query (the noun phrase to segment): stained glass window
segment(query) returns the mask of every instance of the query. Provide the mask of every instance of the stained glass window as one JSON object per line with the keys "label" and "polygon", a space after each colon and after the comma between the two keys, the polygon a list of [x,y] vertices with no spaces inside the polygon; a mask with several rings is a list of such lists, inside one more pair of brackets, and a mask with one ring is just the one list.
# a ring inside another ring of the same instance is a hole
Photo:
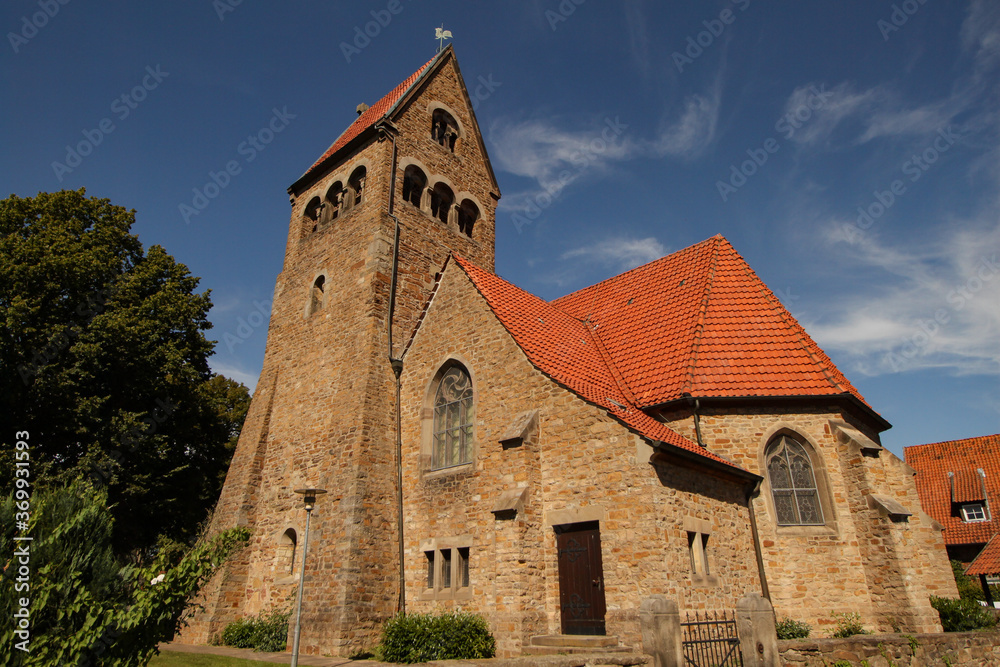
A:
{"label": "stained glass window", "polygon": [[768,447],[766,458],[766,466],[776,513],[778,525],[824,525],[824,519],[813,469],[808,455],[804,447],[789,436],[781,436]]}
{"label": "stained glass window", "polygon": [[432,468],[439,469],[469,463],[472,459],[472,450],[474,411],[472,387],[469,375],[460,366],[451,366],[440,380],[435,399],[433,432],[434,444],[432,459]]}

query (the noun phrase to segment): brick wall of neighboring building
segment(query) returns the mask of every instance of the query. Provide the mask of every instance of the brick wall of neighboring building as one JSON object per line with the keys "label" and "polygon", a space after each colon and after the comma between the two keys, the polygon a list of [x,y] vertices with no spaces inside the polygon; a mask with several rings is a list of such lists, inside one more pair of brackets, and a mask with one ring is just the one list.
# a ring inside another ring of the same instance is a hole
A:
{"label": "brick wall of neighboring building", "polygon": [[[668,460],[649,462],[653,449],[601,409],[592,406],[535,369],[494,315],[460,267],[451,263],[405,360],[402,391],[408,608],[421,611],[457,606],[484,613],[495,629],[501,653],[514,654],[532,635],[560,633],[558,564],[553,524],[599,519],[602,547],[608,633],[633,646],[640,645],[638,607],[644,596],[663,593],[679,601],[683,609],[731,609],[742,595],[760,590],[749,527],[744,486]],[[475,441],[478,453],[472,465],[432,472],[421,450],[423,420],[430,419],[434,375],[448,359],[460,360],[469,370],[475,386]],[[426,575],[422,541],[471,536],[471,597],[465,600],[424,600]],[[539,410],[537,439],[505,449],[498,440],[520,414]],[[708,533],[710,577],[692,577],[688,533],[693,524]],[[525,505],[513,518],[496,517],[491,511],[505,491],[527,487]]]}
{"label": "brick wall of neighboring building", "polygon": [[[754,502],[772,601],[779,617],[790,617],[823,629],[836,621],[830,614],[859,611],[868,625],[886,632],[898,628],[912,632],[938,631],[940,627],[937,613],[929,606],[929,595],[954,596],[958,595],[937,526],[920,508],[911,468],[886,449],[876,455],[864,455],[856,444],[838,437],[836,425],[855,430],[870,441],[878,443],[878,434],[841,407],[818,404],[809,408],[768,406],[700,411],[702,435],[706,446],[763,477],[764,448],[780,433],[790,433],[807,443],[815,454],[812,460],[823,500],[825,526],[778,526],[766,478],[760,495]],[[893,498],[914,514],[906,522],[894,522],[868,501],[871,494]],[[696,438],[693,417],[686,408],[661,415],[671,427],[692,439]]]}

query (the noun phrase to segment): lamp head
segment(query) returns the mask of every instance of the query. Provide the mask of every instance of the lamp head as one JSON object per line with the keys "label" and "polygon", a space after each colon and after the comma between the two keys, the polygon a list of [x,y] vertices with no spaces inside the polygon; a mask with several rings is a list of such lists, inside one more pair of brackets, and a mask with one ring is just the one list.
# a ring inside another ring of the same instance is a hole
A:
{"label": "lamp head", "polygon": [[294,489],[295,494],[300,494],[304,496],[304,500],[305,508],[307,512],[311,511],[316,501],[317,496],[327,493],[327,490],[315,488]]}

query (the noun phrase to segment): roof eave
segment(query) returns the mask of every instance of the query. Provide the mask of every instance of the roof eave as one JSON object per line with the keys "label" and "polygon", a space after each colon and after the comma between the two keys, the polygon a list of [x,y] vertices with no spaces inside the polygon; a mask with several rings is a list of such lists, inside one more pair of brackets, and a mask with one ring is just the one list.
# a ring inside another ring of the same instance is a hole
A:
{"label": "roof eave", "polygon": [[737,404],[745,404],[749,402],[792,402],[803,403],[827,400],[847,403],[868,418],[879,433],[888,429],[893,425],[853,394],[849,392],[833,394],[801,395],[755,395],[733,396],[702,396],[696,395],[680,397],[669,401],[647,405],[639,406],[644,410],[654,410],[667,409],[689,404],[692,399],[697,399],[702,407],[710,405],[725,406]]}
{"label": "roof eave", "polygon": [[354,152],[363,145],[378,135],[378,126],[386,121],[386,116],[383,116],[363,130],[355,137],[338,150],[298,178],[287,190],[290,195],[297,196],[327,175],[329,167],[341,161],[345,155]]}
{"label": "roof eave", "polygon": [[755,486],[764,480],[761,476],[733,464],[726,464],[684,449],[663,441],[655,441],[652,443],[654,450],[654,457],[658,455],[677,460],[689,465],[697,466],[701,470],[707,470],[719,477]]}

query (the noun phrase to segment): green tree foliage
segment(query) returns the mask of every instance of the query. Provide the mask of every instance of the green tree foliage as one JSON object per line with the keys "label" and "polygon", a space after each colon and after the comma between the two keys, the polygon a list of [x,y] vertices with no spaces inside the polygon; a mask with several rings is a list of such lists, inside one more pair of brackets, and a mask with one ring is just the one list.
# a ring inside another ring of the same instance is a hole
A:
{"label": "green tree foliage", "polygon": [[[954,559],[950,561],[958,590],[961,599],[976,600],[985,600],[985,595],[978,577],[971,577],[965,574],[965,565],[961,562]],[[1000,586],[993,585],[989,586],[994,600],[1000,600]]]}
{"label": "green tree foliage", "polygon": [[[158,245],[146,249],[130,231],[135,214],[104,199],[87,198],[82,190],[40,194],[32,198],[10,197],[0,202],[0,382],[0,470],[11,462],[14,432],[30,432],[32,476],[36,486],[63,485],[83,475],[106,487],[116,521],[114,540],[117,553],[151,547],[160,535],[189,542],[217,495],[250,399],[244,386],[211,373],[206,362],[215,344],[205,337],[211,303],[208,292],[196,293],[199,280]],[[9,493],[12,476],[2,477],[0,492]]]}
{"label": "green tree foliage", "polygon": [[[15,628],[9,621],[0,626],[0,640],[5,648],[5,665],[76,665],[126,667],[145,665],[161,641],[169,640],[179,626],[178,620],[192,597],[228,555],[248,542],[249,534],[245,529],[233,529],[189,549],[174,567],[159,559],[146,569],[122,564],[113,554],[111,542],[113,520],[104,489],[96,489],[87,481],[78,481],[65,488],[54,488],[33,495],[31,519],[26,533],[34,538],[28,545],[30,574],[20,575],[20,560],[10,558],[16,547],[24,548],[25,542],[15,542],[15,507],[13,495],[0,502],[0,550],[4,573],[0,581],[0,613],[6,619],[15,618],[22,597],[30,600],[30,635],[27,653],[15,647],[26,638],[15,635]],[[27,580],[29,588],[20,587],[19,577]],[[152,583],[162,570],[162,579]]]}

